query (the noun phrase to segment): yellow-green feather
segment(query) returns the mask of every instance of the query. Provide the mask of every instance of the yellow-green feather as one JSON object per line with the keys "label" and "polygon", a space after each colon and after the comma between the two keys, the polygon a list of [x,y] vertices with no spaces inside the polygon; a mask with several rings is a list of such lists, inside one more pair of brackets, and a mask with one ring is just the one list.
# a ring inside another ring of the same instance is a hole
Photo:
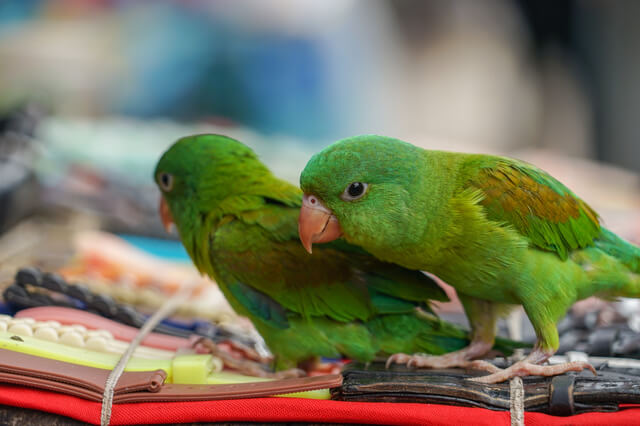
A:
{"label": "yellow-green feather", "polygon": [[[481,203],[485,208],[488,219],[509,223],[529,239],[537,247],[557,253],[564,261],[572,250],[586,247],[592,245],[594,240],[600,233],[600,226],[597,214],[585,203],[558,181],[545,172],[530,165],[510,159],[483,156],[480,161],[477,174],[469,181],[469,185],[481,189],[484,195]],[[469,163],[474,164],[475,159]]]}

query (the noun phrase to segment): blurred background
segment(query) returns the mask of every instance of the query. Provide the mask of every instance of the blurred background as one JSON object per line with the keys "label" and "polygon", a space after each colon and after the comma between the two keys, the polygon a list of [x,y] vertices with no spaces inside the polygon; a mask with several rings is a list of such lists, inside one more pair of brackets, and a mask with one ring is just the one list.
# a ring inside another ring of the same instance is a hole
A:
{"label": "blurred background", "polygon": [[[93,231],[106,229],[136,248],[188,263],[178,244],[170,249],[139,237],[172,238],[162,229],[157,213],[158,193],[151,176],[159,156],[177,138],[194,133],[213,132],[231,135],[253,147],[276,174],[295,183],[309,156],[337,139],[359,134],[382,133],[428,148],[504,154],[527,160],[552,173],[600,212],[607,227],[640,244],[640,25],[640,2],[633,0],[530,0],[235,0],[131,1],[119,0],[0,0],[0,238],[0,283],[10,280],[17,266],[34,265],[91,281],[98,276],[130,287],[131,282],[162,282],[169,275],[131,255],[121,241]],[[203,299],[200,315],[210,314],[212,301]],[[119,299],[131,301],[131,292],[123,291]]]}
{"label": "blurred background", "polygon": [[557,176],[601,213],[606,224],[629,239],[640,241],[640,86],[636,81],[640,71],[640,3],[633,0],[604,1],[450,0],[245,0],[230,1],[1,0],[0,5],[0,170],[0,231],[37,211],[56,208],[92,216],[103,229],[167,238],[156,215],[158,193],[150,175],[159,156],[176,138],[201,131],[229,134],[250,145],[278,175],[295,183],[308,157],[333,141],[357,134],[373,133],[393,136],[427,148],[506,154],[529,161]]}
{"label": "blurred background", "polygon": [[36,103],[55,116],[95,122],[110,117],[128,117],[143,120],[165,119],[182,122],[209,122],[247,127],[265,135],[292,138],[317,146],[356,133],[382,133],[428,145],[432,139],[470,146],[476,149],[510,150],[525,147],[548,147],[571,155],[602,160],[640,171],[637,121],[634,114],[640,107],[640,89],[633,79],[640,71],[637,21],[640,7],[634,0],[605,1],[447,0],[326,0],[157,1],[3,0],[0,4],[0,105],[4,111],[26,102]]}

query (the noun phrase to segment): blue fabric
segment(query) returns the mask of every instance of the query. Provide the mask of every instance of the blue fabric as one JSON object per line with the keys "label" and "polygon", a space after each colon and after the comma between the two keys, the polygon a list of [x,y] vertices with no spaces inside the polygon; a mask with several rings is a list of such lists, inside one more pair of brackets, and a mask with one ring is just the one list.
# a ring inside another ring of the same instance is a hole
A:
{"label": "blue fabric", "polygon": [[165,240],[139,236],[125,234],[121,234],[120,237],[135,247],[154,256],[164,259],[180,262],[186,262],[190,263],[190,259],[186,251],[179,240]]}

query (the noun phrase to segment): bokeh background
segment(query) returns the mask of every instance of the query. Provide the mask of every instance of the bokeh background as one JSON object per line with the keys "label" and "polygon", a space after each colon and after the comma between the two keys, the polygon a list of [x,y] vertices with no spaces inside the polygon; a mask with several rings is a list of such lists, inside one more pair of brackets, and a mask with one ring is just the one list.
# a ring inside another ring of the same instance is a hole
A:
{"label": "bokeh background", "polygon": [[4,151],[16,155],[15,141],[8,143],[6,134],[28,136],[29,151],[18,163],[28,163],[45,191],[28,198],[94,210],[143,233],[160,233],[143,227],[144,217],[154,211],[157,194],[150,177],[156,159],[173,140],[189,133],[211,131],[230,134],[251,145],[280,176],[295,182],[309,155],[335,140],[356,134],[375,133],[397,137],[428,148],[508,154],[536,163],[561,179],[600,211],[611,227],[633,239],[639,239],[640,105],[640,28],[640,3],[633,0],[602,1],[450,0],[220,0],[148,1],[4,0],[0,4],[0,130],[4,132]]}
{"label": "bokeh background", "polygon": [[[428,148],[510,155],[534,163],[561,180],[599,212],[606,226],[629,240],[640,243],[640,1],[630,0],[185,0],[181,1],[73,0],[0,0],[0,288],[10,284],[17,268],[28,265],[62,273],[67,279],[83,282],[121,302],[141,304],[151,313],[179,286],[196,273],[177,240],[163,230],[157,212],[159,194],[151,177],[157,159],[176,138],[195,133],[212,132],[230,135],[250,145],[276,174],[295,183],[309,156],[336,140],[358,134],[384,134]],[[220,292],[202,277],[202,293],[180,315],[219,321],[221,316],[235,318]],[[610,309],[588,299],[576,311],[597,316],[593,324],[607,324],[622,311],[628,312],[633,333],[640,332],[640,303],[628,300]],[[533,339],[533,330],[518,313],[507,322],[510,337]],[[562,337],[563,350],[576,348],[576,339],[591,335],[589,328]],[[465,321],[458,304],[440,307],[452,320]],[[142,250],[180,263],[162,268]]]}

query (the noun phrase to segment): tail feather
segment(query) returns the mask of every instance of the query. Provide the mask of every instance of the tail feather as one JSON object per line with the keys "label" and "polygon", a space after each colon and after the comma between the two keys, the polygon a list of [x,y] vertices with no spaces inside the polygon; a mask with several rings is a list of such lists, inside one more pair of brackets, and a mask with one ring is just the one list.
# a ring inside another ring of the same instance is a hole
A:
{"label": "tail feather", "polygon": [[[432,315],[426,314],[419,315],[411,314],[401,314],[399,315],[388,315],[380,316],[370,321],[366,325],[379,340],[381,344],[381,351],[388,355],[399,352],[408,353],[426,353],[434,355],[439,355],[464,348],[469,344],[469,333],[456,325],[443,321]],[[510,355],[516,348],[530,347],[531,345],[502,338],[496,338],[494,349],[506,355]]]}
{"label": "tail feather", "polygon": [[596,247],[613,257],[617,259],[635,273],[640,273],[640,247],[631,244],[605,228],[602,229],[600,237],[595,241]]}

